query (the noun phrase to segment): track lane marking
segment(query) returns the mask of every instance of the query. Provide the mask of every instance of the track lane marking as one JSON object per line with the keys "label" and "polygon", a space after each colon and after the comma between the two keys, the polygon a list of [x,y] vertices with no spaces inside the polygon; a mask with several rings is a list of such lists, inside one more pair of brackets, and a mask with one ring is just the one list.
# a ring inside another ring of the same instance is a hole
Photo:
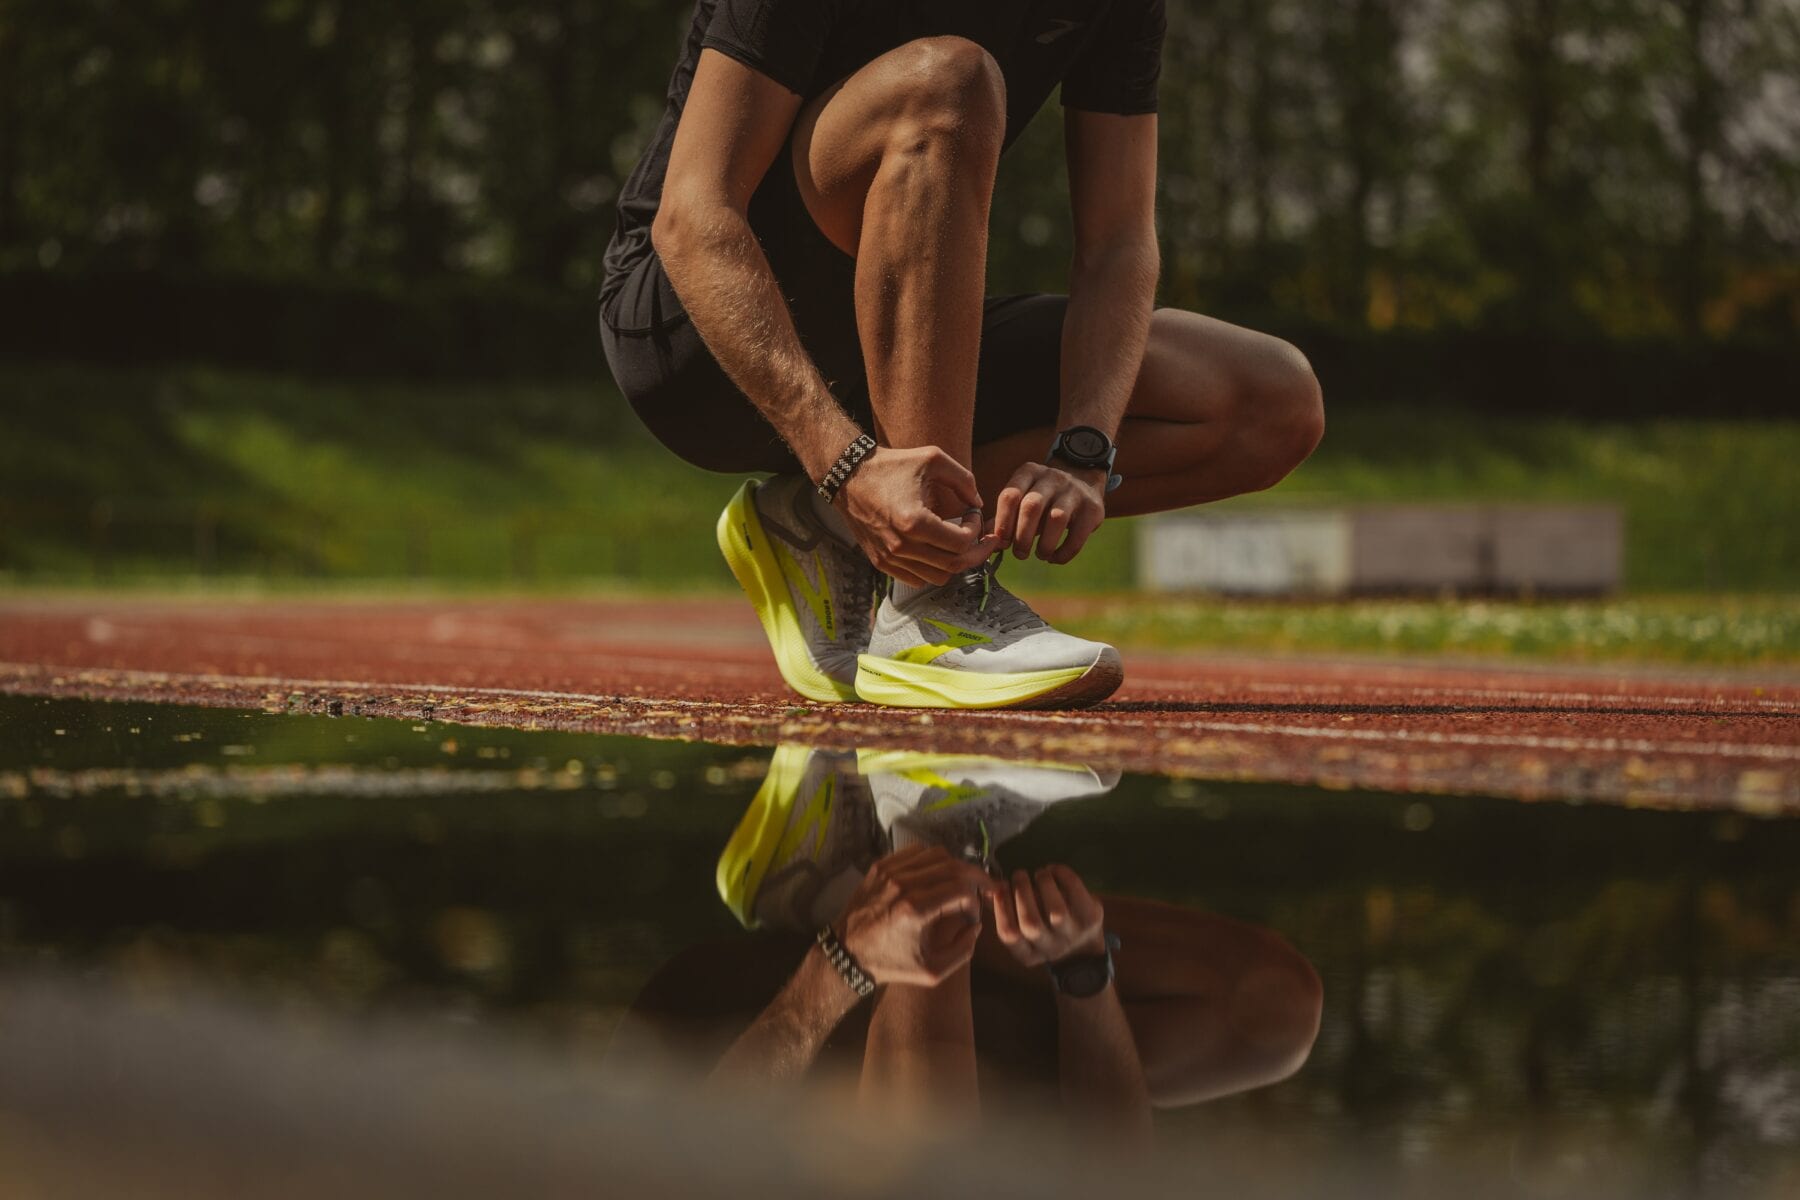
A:
{"label": "track lane marking", "polygon": [[[1660,742],[1639,738],[1587,738],[1558,735],[1445,733],[1429,731],[1349,729],[1255,722],[1199,720],[1175,716],[1168,722],[1150,722],[1132,714],[1067,715],[991,710],[966,715],[984,721],[1044,728],[1047,733],[1076,726],[1144,728],[1369,743],[1389,742],[1473,747],[1554,750],[1615,754],[1623,752],[1662,756],[1800,761],[1800,747],[1756,742]],[[728,715],[758,708],[782,708],[782,701],[720,701],[422,683],[287,679],[269,676],[202,675],[106,668],[63,668],[0,662],[0,673],[22,680],[40,676],[93,677],[96,682],[188,683],[221,689],[230,687],[297,690],[318,689],[373,693],[390,690],[445,694],[454,698],[505,697],[605,705],[632,705]],[[823,713],[837,706],[805,706]],[[906,724],[925,724],[915,718]]]}

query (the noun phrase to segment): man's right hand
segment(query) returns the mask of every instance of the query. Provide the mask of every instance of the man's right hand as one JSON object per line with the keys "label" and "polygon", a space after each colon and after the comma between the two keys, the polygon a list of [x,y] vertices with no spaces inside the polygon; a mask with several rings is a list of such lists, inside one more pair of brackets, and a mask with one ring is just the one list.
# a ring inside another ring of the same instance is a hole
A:
{"label": "man's right hand", "polygon": [[918,448],[880,448],[867,457],[839,492],[838,504],[862,549],[876,568],[903,583],[915,586],[935,586],[983,562],[1006,543],[1002,533],[981,535],[982,503],[973,474],[940,448],[927,446]]}
{"label": "man's right hand", "polygon": [[993,895],[999,886],[984,870],[954,857],[941,847],[918,845],[877,860],[853,894],[838,924],[844,946],[875,982],[935,986],[970,960],[979,935],[984,899]]}

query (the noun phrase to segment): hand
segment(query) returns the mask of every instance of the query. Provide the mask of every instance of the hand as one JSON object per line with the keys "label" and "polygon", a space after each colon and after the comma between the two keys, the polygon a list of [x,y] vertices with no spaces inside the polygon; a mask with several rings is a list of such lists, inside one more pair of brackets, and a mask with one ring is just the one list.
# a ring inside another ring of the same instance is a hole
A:
{"label": "hand", "polygon": [[1018,468],[998,497],[993,531],[1011,542],[1015,556],[1023,560],[1031,555],[1034,540],[1037,544],[1037,558],[1061,565],[1072,560],[1104,519],[1106,472],[1100,469],[1082,469],[1050,464],[1026,463]]}
{"label": "hand", "polygon": [[877,569],[912,586],[938,585],[986,560],[1005,542],[999,535],[982,536],[980,513],[983,505],[972,473],[938,447],[904,449],[881,447],[868,456],[839,492],[840,507],[860,546]]}
{"label": "hand", "polygon": [[951,856],[943,847],[918,845],[877,860],[851,897],[838,924],[844,946],[879,984],[896,983],[935,986],[971,959],[980,929],[983,897],[996,893],[1000,886],[980,868]]}
{"label": "hand", "polygon": [[1104,908],[1089,892],[1073,870],[1060,864],[1042,867],[1033,876],[1022,870],[1013,872],[1010,887],[993,895],[995,933],[1020,964],[1033,967],[1056,962],[1075,955],[1104,954]]}

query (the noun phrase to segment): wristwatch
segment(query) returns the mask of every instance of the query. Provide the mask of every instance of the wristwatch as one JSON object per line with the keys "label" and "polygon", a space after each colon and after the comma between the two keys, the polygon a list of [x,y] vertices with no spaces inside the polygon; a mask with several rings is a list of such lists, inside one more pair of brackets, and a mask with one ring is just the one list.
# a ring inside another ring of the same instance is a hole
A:
{"label": "wristwatch", "polygon": [[1104,936],[1105,952],[1097,955],[1072,956],[1046,966],[1054,987],[1059,993],[1076,998],[1087,998],[1097,995],[1112,982],[1114,975],[1112,953],[1121,946],[1120,938],[1107,931]]}
{"label": "wristwatch", "polygon": [[1111,471],[1118,449],[1105,434],[1094,427],[1082,425],[1064,430],[1057,435],[1046,458],[1046,463],[1058,459],[1080,468],[1105,470],[1107,474],[1106,491],[1111,492],[1123,481],[1121,476]]}

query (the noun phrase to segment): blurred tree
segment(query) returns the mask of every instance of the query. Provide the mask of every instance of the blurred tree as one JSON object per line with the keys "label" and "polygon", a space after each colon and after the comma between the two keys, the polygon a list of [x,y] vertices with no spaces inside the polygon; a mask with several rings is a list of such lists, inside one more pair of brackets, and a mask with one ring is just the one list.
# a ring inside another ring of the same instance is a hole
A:
{"label": "blurred tree", "polygon": [[[1324,323],[1349,331],[1396,327],[1695,337],[1747,332],[1792,339],[1800,307],[1800,0],[1223,0],[1171,6],[1163,86],[1164,299],[1248,320]],[[0,0],[0,267],[76,274],[103,266],[404,284],[450,276],[592,291],[620,183],[658,120],[689,0]],[[997,287],[1055,287],[1062,281],[1069,233],[1057,113],[1052,105],[1006,159],[993,244]]]}

